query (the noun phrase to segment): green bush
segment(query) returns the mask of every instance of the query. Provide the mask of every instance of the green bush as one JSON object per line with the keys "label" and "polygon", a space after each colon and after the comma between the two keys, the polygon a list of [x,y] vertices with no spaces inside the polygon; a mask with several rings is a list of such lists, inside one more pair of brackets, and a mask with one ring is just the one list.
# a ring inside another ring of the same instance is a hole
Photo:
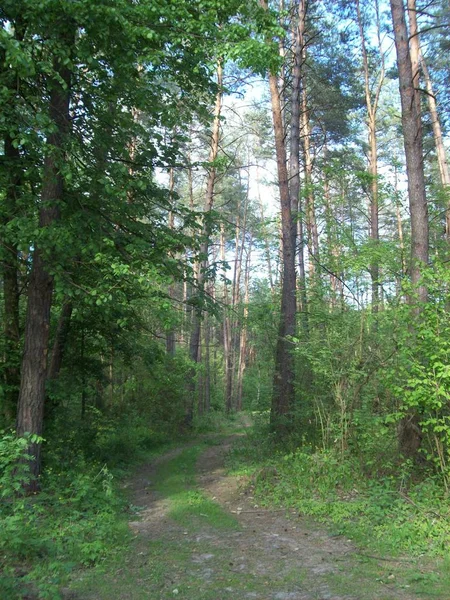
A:
{"label": "green bush", "polygon": [[20,598],[28,591],[34,590],[41,599],[59,599],[59,589],[75,565],[90,565],[96,563],[123,543],[127,535],[126,523],[118,517],[123,503],[115,488],[113,476],[105,465],[99,468],[86,464],[80,457],[78,463],[73,462],[70,469],[48,467],[40,482],[44,491],[32,496],[22,495],[22,483],[29,478],[29,465],[26,461],[28,443],[39,441],[34,435],[18,438],[5,432],[0,439],[0,485],[2,500],[0,507],[0,550],[3,560],[2,575],[0,579],[0,597],[9,599]]}

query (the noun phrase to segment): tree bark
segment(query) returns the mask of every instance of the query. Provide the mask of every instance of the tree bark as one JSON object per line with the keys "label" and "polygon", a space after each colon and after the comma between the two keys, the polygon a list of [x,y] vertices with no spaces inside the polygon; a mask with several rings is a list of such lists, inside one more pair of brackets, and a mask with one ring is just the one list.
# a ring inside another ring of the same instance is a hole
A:
{"label": "tree bark", "polygon": [[[48,265],[48,259],[55,250],[49,246],[41,248],[39,244],[35,244],[29,286],[24,342],[24,352],[22,362],[16,430],[19,436],[27,432],[41,436],[43,430],[44,408],[50,317],[53,289],[53,278]],[[49,78],[48,82],[50,90],[49,107],[49,115],[55,129],[47,137],[47,150],[44,162],[41,196],[41,207],[39,213],[39,226],[41,230],[47,229],[60,218],[60,209],[59,205],[63,198],[63,176],[61,172],[61,166],[63,162],[65,141],[70,128],[70,118],[69,113],[70,101],[71,73],[68,67],[63,65],[57,57],[54,62],[55,76]],[[38,487],[38,478],[41,468],[40,455],[41,445],[34,443],[29,448],[31,470],[33,477],[32,481],[24,487],[31,492]],[[73,47],[74,40],[74,26],[67,22],[61,25],[60,41],[69,49]]]}
{"label": "tree bark", "polygon": [[[446,222],[446,237],[448,242],[450,242],[450,175],[443,138],[441,124],[436,100],[430,75],[425,59],[421,50],[419,32],[417,22],[416,0],[408,0],[408,13],[410,28],[411,47],[414,55],[413,66],[414,84],[416,88],[420,88],[420,67],[422,71],[426,86],[428,107],[430,112],[431,120],[441,182],[447,199]],[[415,67],[417,71],[417,76],[414,71]]]}
{"label": "tree bark", "polygon": [[408,182],[408,191],[411,219],[411,276],[413,287],[418,295],[419,302],[427,302],[427,288],[421,280],[422,273],[428,262],[428,213],[425,189],[422,124],[417,100],[418,92],[414,85],[413,69],[410,55],[403,0],[390,0],[396,46],[402,113],[403,134]]}
{"label": "tree bark", "polygon": [[[18,248],[14,241],[5,237],[2,242],[3,249],[2,256],[4,317],[5,354],[4,361],[6,366],[4,372],[5,393],[4,398],[4,412],[5,422],[9,424],[14,421],[17,409],[17,402],[20,378],[19,359],[19,344],[20,340],[19,319],[18,255]],[[14,146],[8,134],[5,139],[5,160],[8,173],[8,181],[5,196],[5,215],[3,222],[5,228],[14,217],[17,210],[17,201],[21,182],[20,157],[19,150]]]}
{"label": "tree bark", "polygon": [[[189,358],[194,363],[198,363],[199,357],[199,347],[201,335],[201,323],[202,311],[200,306],[204,289],[204,273],[206,269],[208,261],[210,226],[207,218],[203,226],[203,241],[200,248],[201,260],[198,266],[197,282],[197,286],[199,297],[199,305],[194,307],[192,325],[192,329],[189,347]],[[219,60],[217,68],[217,83],[218,89],[215,106],[210,151],[208,161],[210,164],[205,195],[204,213],[207,215],[211,212],[214,202],[214,190],[216,179],[216,169],[213,164],[217,157],[219,148],[220,126],[220,121],[223,91],[222,86],[222,79],[223,75],[221,62]],[[194,404],[196,373],[195,366],[190,372],[188,384],[189,396],[186,407],[185,416],[185,424],[189,429],[192,424],[194,413]]]}
{"label": "tree bark", "polygon": [[[269,73],[269,80],[277,164],[279,195],[280,193],[282,239],[282,254],[283,260],[280,322],[276,350],[272,401],[271,408],[271,425],[280,434],[286,431],[288,415],[293,408],[295,395],[294,384],[294,371],[293,344],[290,337],[295,335],[296,325],[296,288],[294,226],[292,216],[291,200],[293,196],[289,189],[286,151],[280,97],[276,75]],[[262,6],[267,9],[267,4],[265,0],[261,0]],[[295,95],[298,99],[299,89]]]}
{"label": "tree bark", "polygon": [[[397,56],[402,113],[402,122],[408,184],[408,191],[411,219],[411,278],[414,292],[417,292],[419,303],[425,303],[427,299],[427,288],[421,279],[423,271],[428,263],[428,218],[424,176],[422,127],[418,91],[414,84],[413,64],[411,60],[403,0],[390,0]],[[421,444],[422,438],[417,411],[412,408],[399,425],[399,451],[406,456],[415,456]],[[416,314],[421,310],[419,305]],[[414,302],[411,296],[410,303]]]}
{"label": "tree bark", "polygon": [[236,411],[242,411],[243,389],[243,379],[246,366],[247,344],[248,315],[249,293],[249,282],[250,270],[251,254],[253,241],[251,237],[247,252],[244,281],[244,299],[243,322],[241,328],[239,346],[239,358],[236,391]]}

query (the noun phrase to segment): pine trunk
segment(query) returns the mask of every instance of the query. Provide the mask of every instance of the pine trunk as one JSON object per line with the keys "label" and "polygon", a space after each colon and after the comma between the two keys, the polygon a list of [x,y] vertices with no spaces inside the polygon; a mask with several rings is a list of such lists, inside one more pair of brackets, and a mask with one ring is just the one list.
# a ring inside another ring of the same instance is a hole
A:
{"label": "pine trunk", "polygon": [[450,241],[450,175],[443,138],[442,130],[435,96],[429,71],[421,49],[418,26],[417,27],[416,0],[408,0],[408,12],[410,28],[410,36],[412,53],[413,57],[412,64],[414,80],[414,84],[416,88],[420,88],[420,67],[424,78],[427,92],[427,99],[431,120],[436,151],[441,182],[445,192],[447,201],[446,220],[446,235],[447,241]]}
{"label": "pine trunk", "polygon": [[409,40],[405,17],[405,10],[402,0],[390,0],[394,29],[402,111],[402,122],[408,184],[408,190],[411,218],[411,277],[413,286],[417,292],[419,301],[424,303],[427,299],[427,288],[421,280],[422,272],[428,262],[428,213],[425,189],[422,124],[419,108],[418,91],[415,87],[413,69],[409,48]]}
{"label": "pine trunk", "polygon": [[239,346],[239,360],[237,377],[236,396],[236,411],[242,411],[243,381],[244,373],[246,366],[247,344],[247,336],[249,293],[249,283],[250,267],[252,244],[253,242],[251,238],[247,252],[244,281],[244,301],[243,322],[241,328]]}
{"label": "pine trunk", "polygon": [[[197,279],[197,287],[199,298],[198,306],[194,308],[192,324],[192,329],[189,347],[189,358],[194,363],[198,363],[199,357],[199,348],[201,336],[201,319],[202,315],[201,304],[203,302],[204,284],[204,276],[208,261],[210,227],[207,215],[203,229],[203,240],[200,248],[201,260],[198,266]],[[217,81],[218,89],[215,106],[211,143],[208,161],[210,164],[205,195],[204,213],[208,215],[212,210],[214,202],[214,190],[216,179],[216,169],[213,163],[217,157],[219,148],[220,126],[220,118],[221,114],[223,90],[222,89],[222,66],[219,61],[217,68]],[[196,370],[194,366],[189,376],[188,385],[189,396],[186,407],[185,418],[185,424],[189,429],[192,424],[194,412],[194,401],[196,385]]]}
{"label": "pine trunk", "polygon": [[[414,84],[414,75],[409,46],[409,39],[407,30],[403,0],[390,0],[394,30],[401,100],[403,133],[408,183],[408,191],[411,220],[411,277],[413,289],[417,292],[419,303],[424,303],[427,299],[427,288],[421,279],[423,271],[428,263],[428,218],[424,176],[422,127],[420,111],[420,101],[417,90]],[[399,449],[402,454],[409,456],[415,456],[421,444],[422,437],[417,412],[412,410],[402,420],[399,430]],[[409,298],[412,304],[414,298]],[[417,313],[421,310],[419,305]]]}
{"label": "pine trunk", "polygon": [[282,244],[282,277],[281,310],[275,360],[274,383],[271,411],[271,424],[280,434],[286,429],[288,414],[293,409],[295,395],[294,384],[294,371],[293,344],[290,338],[295,335],[296,325],[296,292],[295,249],[291,203],[291,196],[289,191],[286,152],[280,100],[277,84],[277,76],[270,74],[269,79],[275,140],[279,189],[281,210]]}

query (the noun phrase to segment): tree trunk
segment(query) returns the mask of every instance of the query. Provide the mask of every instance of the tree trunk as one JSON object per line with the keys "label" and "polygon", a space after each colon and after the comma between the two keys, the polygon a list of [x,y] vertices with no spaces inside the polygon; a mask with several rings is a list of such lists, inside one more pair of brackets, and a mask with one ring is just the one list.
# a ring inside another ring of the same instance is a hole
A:
{"label": "tree trunk", "polygon": [[[20,379],[19,358],[19,344],[20,340],[19,319],[18,255],[18,248],[13,240],[8,240],[6,235],[2,242],[2,263],[3,285],[5,353],[4,360],[5,366],[4,377],[5,390],[4,399],[4,411],[5,423],[9,425],[14,421],[17,409],[17,402]],[[8,223],[14,218],[17,208],[17,199],[21,183],[20,157],[19,150],[13,146],[12,140],[8,135],[5,139],[5,159],[8,171],[8,179],[4,202],[5,202],[5,216],[3,222],[6,232]]]}
{"label": "tree trunk", "polygon": [[[48,269],[47,255],[55,250],[48,247],[43,249],[35,243],[28,293],[28,301],[25,327],[24,350],[21,373],[16,431],[19,436],[27,432],[41,436],[43,428],[45,392],[49,332],[53,287],[53,277]],[[70,129],[70,118],[69,114],[71,74],[69,68],[65,66],[56,57],[54,67],[57,76],[49,79],[50,94],[49,103],[49,115],[55,130],[47,137],[47,153],[44,161],[41,197],[41,207],[39,213],[39,228],[45,229],[51,226],[60,216],[59,204],[63,197],[63,178],[60,168],[63,162],[65,140]],[[31,459],[30,464],[33,480],[25,486],[29,492],[38,488],[37,478],[41,470],[40,455],[40,444],[32,444],[29,449]],[[74,29],[71,23],[66,23],[66,30],[59,36],[68,49],[73,47]]]}
{"label": "tree trunk", "polygon": [[[291,195],[289,190],[286,151],[280,99],[276,75],[270,73],[269,78],[277,163],[278,183],[280,197],[281,213],[283,270],[282,274],[281,313],[275,359],[274,382],[271,411],[271,426],[280,433],[286,430],[288,414],[292,410],[295,396],[294,385],[294,370],[293,345],[290,337],[295,335],[296,325],[296,291],[295,250],[291,204]],[[262,0],[263,7],[267,9],[267,3]]]}
{"label": "tree trunk", "polygon": [[[344,306],[343,295],[343,286],[340,269],[341,262],[340,257],[340,251],[336,226],[337,216],[333,213],[333,209],[327,172],[325,172],[323,186],[324,190],[325,206],[326,234],[328,247],[330,254],[330,276],[331,290],[330,309],[336,308],[338,299],[341,310]],[[325,147],[325,158],[327,155],[327,150]]]}
{"label": "tree trunk", "polygon": [[210,409],[211,399],[211,367],[210,350],[211,330],[210,319],[208,314],[205,315],[204,330],[204,366],[205,370],[204,381],[204,392],[203,407],[204,413],[208,413]]}
{"label": "tree trunk", "polygon": [[437,106],[436,97],[434,93],[431,78],[421,49],[419,33],[417,24],[416,7],[416,0],[407,0],[408,12],[410,28],[410,36],[412,53],[414,57],[412,63],[414,80],[414,84],[417,89],[420,87],[420,68],[421,68],[425,82],[427,93],[427,99],[431,120],[441,182],[445,192],[447,201],[446,220],[446,235],[447,241],[450,241],[450,175],[443,138],[442,130]]}
{"label": "tree trunk", "polygon": [[59,318],[54,340],[50,363],[47,372],[47,380],[54,380],[58,378],[62,366],[62,362],[70,327],[70,322],[73,309],[73,302],[68,298],[66,298],[63,304]]}
{"label": "tree trunk", "polygon": [[[204,272],[206,269],[208,259],[210,227],[208,218],[204,221],[203,232],[203,241],[201,245],[200,252],[202,258],[199,265],[197,279],[197,284],[199,299],[198,306],[194,308],[193,314],[192,329],[189,348],[189,357],[192,362],[197,363],[199,359],[199,347],[201,335],[201,317],[202,313],[201,306],[204,287]],[[212,211],[214,200],[214,190],[216,179],[216,169],[213,164],[217,157],[219,148],[220,126],[220,118],[221,114],[223,90],[222,89],[222,65],[220,60],[217,67],[217,80],[218,90],[216,98],[210,151],[208,161],[210,164],[205,195],[205,200],[204,213],[208,215]],[[193,420],[196,373],[195,366],[190,372],[188,384],[189,396],[186,407],[185,418],[185,425],[190,428]]]}
{"label": "tree trunk", "polygon": [[[226,280],[226,268],[223,266],[223,276],[224,280],[223,287],[223,304],[224,308],[223,323],[223,336],[224,358],[225,371],[224,392],[224,396],[226,412],[230,413],[232,409],[232,381],[233,371],[232,348],[231,321],[229,313],[230,308],[229,303],[229,299],[228,286]],[[224,224],[221,222],[220,243],[220,257],[223,265],[225,262],[225,235]]]}
{"label": "tree trunk", "polygon": [[305,189],[305,211],[307,235],[307,245],[309,253],[309,269],[312,282],[314,281],[317,268],[319,261],[319,248],[318,231],[315,210],[315,202],[312,181],[312,174],[313,166],[311,154],[311,134],[308,105],[307,88],[307,81],[305,69],[307,57],[307,44],[305,32],[306,28],[306,12],[307,8],[305,0],[300,0],[299,9],[299,40],[298,40],[300,56],[299,57],[301,73],[301,79],[300,83],[301,89],[301,119],[304,165]]}
{"label": "tree trunk", "polygon": [[[406,262],[404,242],[403,227],[401,212],[400,210],[401,206],[399,195],[398,186],[398,175],[397,166],[395,163],[394,168],[394,189],[396,201],[396,214],[397,230],[399,241],[400,252],[401,266],[402,270],[400,271],[403,277],[406,273],[407,269]],[[399,282],[399,290],[401,286],[401,282]]]}
{"label": "tree trunk", "polygon": [[[17,215],[17,208],[23,177],[23,167],[19,149],[12,144],[16,133],[12,130],[4,133],[4,164],[6,175],[4,205],[4,215],[2,219],[3,231],[3,238],[0,242],[1,252],[0,262],[3,281],[4,327],[5,344],[4,349],[4,412],[5,424],[9,425],[14,422],[17,411],[18,394],[20,381],[20,353],[19,349],[20,339],[19,311],[18,256],[18,250],[16,242],[8,237],[8,225]],[[0,63],[3,67],[2,77],[6,90],[10,95],[8,99],[8,109],[14,110],[15,95],[20,82],[19,74],[15,70],[11,69],[5,61],[5,50],[0,48]],[[21,8],[18,5],[11,31],[16,41],[20,43],[24,38],[26,27],[22,19]]]}
{"label": "tree trunk", "polygon": [[370,238],[373,244],[375,253],[374,257],[369,268],[372,282],[372,312],[377,313],[380,306],[379,280],[380,278],[379,263],[376,253],[379,240],[379,216],[378,163],[377,132],[377,115],[380,95],[385,76],[384,54],[382,48],[380,30],[378,1],[375,2],[378,48],[380,59],[380,73],[373,93],[370,78],[370,71],[366,45],[365,35],[359,0],[356,0],[356,7],[364,74],[364,86],[367,117],[369,155],[370,193]]}
{"label": "tree trunk", "polygon": [[[419,302],[424,303],[427,299],[427,288],[421,279],[422,273],[428,262],[428,219],[424,175],[422,126],[418,96],[418,92],[414,85],[414,76],[409,47],[403,0],[390,0],[394,30],[401,100],[403,133],[408,181],[408,191],[411,219],[411,276],[413,288],[417,293]],[[408,456],[415,456],[421,444],[421,434],[417,412],[412,410],[402,420],[399,430],[399,451]]]}
{"label": "tree trunk", "polygon": [[250,269],[251,255],[253,240],[250,238],[249,247],[247,252],[244,281],[244,301],[243,322],[241,327],[239,347],[239,360],[237,377],[236,396],[236,410],[241,412],[242,408],[243,381],[244,373],[246,366],[247,342],[247,336],[249,293],[249,281]]}
{"label": "tree trunk", "polygon": [[305,209],[309,259],[309,271],[312,282],[316,277],[317,266],[319,263],[319,250],[318,231],[315,210],[315,203],[312,179],[312,163],[310,143],[311,135],[307,102],[306,79],[304,74],[302,80],[302,111],[301,116],[304,164],[305,190]]}
{"label": "tree trunk", "polygon": [[272,297],[274,296],[275,292],[272,264],[269,239],[267,229],[265,222],[264,207],[261,196],[260,189],[260,168],[257,162],[256,171],[256,175],[257,195],[260,212],[261,224],[262,222],[261,231],[263,236],[264,242],[265,256],[267,265],[269,286],[271,291]]}
{"label": "tree trunk", "polygon": [[[174,192],[175,182],[174,173],[174,169],[170,167],[169,176],[169,194],[170,210],[168,216],[168,226],[170,230],[174,230],[174,215],[173,210]],[[166,332],[166,352],[168,356],[173,358],[175,355],[175,331],[173,325],[170,325],[169,329]],[[169,297],[172,301],[175,295],[175,288],[173,283],[169,285],[168,292]]]}
{"label": "tree trunk", "polygon": [[428,262],[428,215],[424,176],[423,139],[421,117],[419,110],[418,93],[414,86],[413,71],[409,47],[403,0],[390,0],[396,46],[402,113],[402,122],[408,184],[408,190],[411,218],[411,277],[413,286],[418,294],[419,301],[424,303],[427,299],[427,288],[421,280],[422,272]]}

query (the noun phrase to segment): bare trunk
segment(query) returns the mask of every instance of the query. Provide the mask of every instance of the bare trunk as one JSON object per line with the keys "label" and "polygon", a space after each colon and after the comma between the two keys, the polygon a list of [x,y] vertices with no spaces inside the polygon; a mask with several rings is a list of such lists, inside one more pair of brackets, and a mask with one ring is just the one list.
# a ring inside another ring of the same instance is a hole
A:
{"label": "bare trunk", "polygon": [[[228,286],[226,280],[226,270],[224,266],[223,271],[224,282],[223,287],[223,304],[224,308],[223,323],[223,335],[224,357],[225,372],[224,391],[224,395],[226,412],[230,413],[233,407],[232,404],[232,382],[233,370],[232,347],[231,322],[229,311],[229,299]],[[225,232],[223,223],[221,223],[220,246],[220,254],[223,265],[225,261]]]}
{"label": "bare trunk", "polygon": [[[249,199],[249,176],[247,179],[246,194],[244,200],[242,226],[236,230],[236,243],[238,244],[236,253],[235,270],[233,281],[232,301],[231,324],[232,381],[231,382],[231,389],[232,397],[235,398],[236,394],[235,388],[236,384],[235,364],[238,362],[237,355],[238,357],[240,333],[237,312],[237,308],[241,299],[241,277],[243,266],[243,260],[247,231],[247,222]],[[247,161],[250,163],[250,156]]]}
{"label": "bare trunk", "polygon": [[381,67],[379,77],[373,93],[370,78],[370,73],[365,36],[359,0],[356,0],[357,17],[359,29],[361,49],[363,61],[365,96],[367,115],[368,138],[369,152],[369,173],[371,177],[370,186],[370,204],[369,208],[370,216],[370,238],[374,246],[375,256],[369,268],[372,282],[372,309],[374,313],[378,312],[380,305],[379,281],[380,277],[379,264],[376,251],[379,241],[379,218],[378,161],[377,136],[377,115],[380,95],[385,76],[384,56],[381,41],[378,0],[375,4],[378,46]]}
{"label": "bare trunk", "polygon": [[333,212],[333,210],[327,174],[325,172],[324,179],[325,215],[326,217],[326,231],[328,247],[331,254],[331,270],[330,274],[331,292],[331,299],[330,304],[332,309],[336,308],[339,299],[340,308],[343,309],[343,284],[341,279],[339,270],[340,266],[340,250],[337,237],[337,232],[336,223],[337,219]]}
{"label": "bare trunk", "polygon": [[307,43],[305,34],[306,6],[305,0],[301,0],[299,7],[299,41],[301,69],[301,119],[303,148],[304,164],[305,186],[305,210],[309,257],[309,268],[312,282],[314,280],[319,260],[319,248],[318,231],[315,210],[315,202],[313,188],[313,180],[312,176],[313,166],[311,152],[311,134],[308,105],[307,88],[307,80],[305,68],[307,57]]}
{"label": "bare trunk", "polygon": [[398,195],[398,178],[397,165],[394,168],[394,188],[396,199],[396,211],[397,229],[399,240],[400,251],[401,255],[400,257],[401,259],[402,275],[406,274],[406,269],[407,271],[405,252],[403,230],[403,226],[401,214],[400,210],[401,206],[400,201]]}
{"label": "bare trunk", "polygon": [[298,284],[299,292],[299,308],[302,331],[307,339],[309,335],[308,302],[307,295],[306,274],[305,263],[305,249],[304,230],[301,198],[299,198],[298,211],[297,231],[298,247],[297,251],[298,255],[299,280]]}
{"label": "bare trunk", "polygon": [[270,73],[269,80],[271,96],[277,163],[279,193],[280,197],[281,211],[283,270],[280,321],[275,360],[274,385],[271,412],[271,423],[277,430],[282,431],[287,425],[286,419],[288,414],[293,407],[295,394],[294,389],[294,361],[292,353],[293,345],[290,337],[295,335],[296,323],[296,294],[295,251],[291,205],[291,197],[288,184],[288,174],[286,164],[286,149],[284,143],[284,133],[282,120],[280,99],[277,86],[277,77]]}
{"label": "bare trunk", "polygon": [[210,409],[211,387],[211,375],[210,346],[211,330],[210,319],[208,314],[206,313],[204,323],[204,366],[205,370],[204,379],[204,387],[203,410],[206,414]]}
{"label": "bare trunk", "polygon": [[262,233],[264,240],[265,255],[267,264],[269,285],[273,297],[275,290],[273,276],[272,262],[271,257],[270,244],[268,236],[267,228],[265,224],[264,207],[261,196],[260,189],[260,177],[259,166],[257,163],[257,176],[256,180],[257,188],[257,193],[258,201],[260,209],[260,214],[262,225]]}
{"label": "bare trunk", "polygon": [[436,97],[433,90],[432,83],[424,57],[420,54],[420,62],[426,85],[428,105],[430,113],[436,150],[441,181],[444,190],[447,203],[446,212],[446,239],[450,243],[450,174],[443,138],[442,130],[437,106]]}
{"label": "bare trunk", "polygon": [[247,252],[244,283],[244,301],[243,322],[241,328],[239,347],[239,360],[237,378],[236,401],[236,410],[241,412],[242,408],[243,382],[244,373],[246,366],[247,342],[247,327],[248,315],[249,293],[249,280],[252,245],[253,241],[250,238],[249,247]]}
{"label": "bare trunk", "polygon": [[[213,207],[214,199],[214,190],[216,179],[216,169],[213,164],[217,157],[219,148],[220,126],[220,121],[222,102],[222,65],[219,61],[217,68],[217,78],[218,90],[216,98],[210,152],[208,161],[210,164],[205,195],[205,199],[204,214],[210,213]],[[197,285],[199,297],[199,305],[194,310],[192,325],[192,330],[189,348],[189,357],[192,362],[197,363],[199,359],[199,347],[201,335],[201,309],[202,297],[204,290],[204,272],[206,269],[209,246],[209,241],[210,227],[207,219],[203,227],[203,243],[202,241],[200,252],[203,257],[199,266],[197,278]],[[190,374],[188,383],[189,397],[187,403],[185,415],[185,423],[187,427],[191,426],[193,421],[196,371],[194,367]]]}
{"label": "bare trunk", "polygon": [[411,275],[412,283],[418,294],[419,301],[424,303],[427,299],[427,290],[421,279],[422,272],[428,262],[428,214],[425,190],[423,154],[423,142],[421,116],[418,108],[419,104],[417,100],[418,93],[414,86],[413,71],[409,48],[404,6],[402,0],[390,0],[394,29],[402,110],[402,121],[408,183],[408,190],[411,218]]}
{"label": "bare trunk", "polygon": [[[172,167],[169,172],[169,200],[171,209],[170,209],[168,217],[168,225],[169,229],[174,230],[174,215],[173,211],[174,191],[175,184],[174,175],[174,170]],[[175,331],[173,325],[170,325],[169,329],[166,332],[166,352],[168,356],[173,358],[175,355]],[[169,285],[168,294],[170,299],[173,299],[175,295],[175,287],[173,283]]]}
{"label": "bare trunk", "polygon": [[312,180],[312,168],[313,168],[311,155],[310,140],[311,136],[307,102],[306,79],[304,75],[302,81],[303,85],[302,90],[302,112],[301,116],[304,164],[305,188],[305,210],[308,245],[309,261],[309,269],[311,280],[314,281],[316,274],[317,266],[319,263],[319,250],[318,231],[315,210],[315,203]]}
{"label": "bare trunk", "polygon": [[[424,303],[427,299],[427,288],[421,279],[422,273],[428,262],[428,218],[424,176],[422,127],[418,94],[414,84],[414,74],[409,47],[403,0],[390,0],[396,47],[402,111],[402,121],[408,183],[408,191],[411,219],[411,277],[414,290],[417,291],[419,303]],[[399,432],[399,449],[404,455],[415,456],[421,444],[421,435],[416,411],[411,411],[402,421]]]}
{"label": "bare trunk", "polygon": [[[19,436],[27,432],[41,436],[43,429],[45,390],[50,319],[53,289],[53,278],[48,269],[42,248],[36,243],[34,250],[28,293],[28,301],[25,327],[24,348],[21,373],[16,431]],[[70,127],[70,118],[69,114],[71,74],[68,68],[55,58],[55,70],[60,78],[49,79],[50,92],[49,114],[55,130],[47,138],[47,154],[44,161],[41,197],[42,202],[39,214],[39,228],[45,229],[51,226],[60,216],[59,205],[63,197],[63,178],[60,168],[63,162],[64,143]],[[26,487],[29,491],[37,489],[38,483],[37,478],[41,470],[40,453],[40,444],[34,444],[29,447],[31,472],[34,478]],[[74,32],[71,24],[66,24],[66,31],[61,37],[64,44],[73,44]],[[51,250],[46,247],[46,254]]]}
{"label": "bare trunk", "polygon": [[441,182],[445,192],[447,200],[446,221],[446,235],[447,241],[450,241],[450,175],[443,138],[442,130],[437,106],[436,97],[434,93],[431,78],[421,48],[416,13],[416,0],[407,0],[408,12],[410,27],[411,53],[413,57],[412,64],[414,79],[414,84],[416,88],[420,87],[419,77],[421,68],[425,82],[427,93],[427,100],[430,114]]}
{"label": "bare trunk", "polygon": [[[288,424],[287,418],[294,405],[295,394],[294,385],[294,371],[293,344],[290,338],[295,335],[296,327],[296,283],[295,260],[295,242],[296,232],[292,217],[293,198],[297,207],[299,186],[296,193],[295,186],[299,185],[298,164],[299,140],[291,145],[291,158],[294,162],[291,166],[291,175],[294,175],[293,184],[293,190],[289,188],[289,182],[281,100],[277,76],[270,72],[269,79],[277,164],[278,182],[281,209],[282,251],[283,264],[280,321],[275,359],[274,381],[271,411],[271,424],[280,434],[287,428]],[[294,34],[295,40],[293,77],[295,81],[292,96],[292,112],[298,111],[299,99],[300,69],[299,56],[299,37],[298,26]],[[297,132],[298,138],[299,120],[297,112],[297,117],[292,116],[291,125]],[[260,0],[260,4],[264,9],[268,10],[267,0]]]}

